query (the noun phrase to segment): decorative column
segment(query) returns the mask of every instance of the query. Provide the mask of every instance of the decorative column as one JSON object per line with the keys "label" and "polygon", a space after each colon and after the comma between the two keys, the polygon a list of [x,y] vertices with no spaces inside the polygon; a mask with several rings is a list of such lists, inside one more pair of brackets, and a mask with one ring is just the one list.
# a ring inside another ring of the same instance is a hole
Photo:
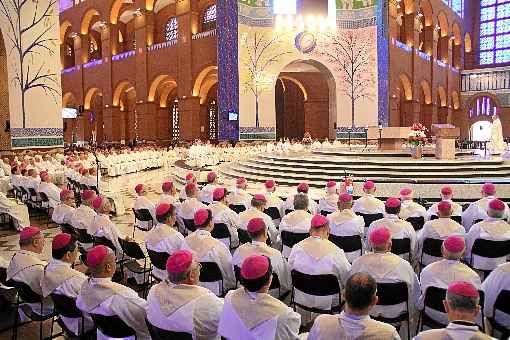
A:
{"label": "decorative column", "polygon": [[129,126],[136,126],[136,130],[131,139],[137,138],[140,140],[155,140],[154,131],[155,112],[151,109],[153,105],[147,105],[148,83],[148,71],[147,42],[148,31],[153,31],[153,13],[140,10],[134,13],[135,26],[136,54],[135,56],[136,60],[135,84],[136,88],[136,104],[129,116],[135,121]]}
{"label": "decorative column", "polygon": [[388,93],[389,85],[389,45],[388,20],[389,12],[388,1],[378,1],[376,11],[377,33],[377,43],[378,73],[378,120],[380,125],[385,126],[389,126],[389,96],[383,94]]}

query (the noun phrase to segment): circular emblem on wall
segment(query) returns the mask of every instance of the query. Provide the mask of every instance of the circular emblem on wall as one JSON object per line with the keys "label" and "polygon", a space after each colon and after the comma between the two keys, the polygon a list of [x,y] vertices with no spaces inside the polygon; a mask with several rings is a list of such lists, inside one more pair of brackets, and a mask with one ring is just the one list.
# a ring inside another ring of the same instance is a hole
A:
{"label": "circular emblem on wall", "polygon": [[315,48],[317,44],[315,35],[309,32],[305,31],[298,33],[295,38],[295,45],[298,50],[303,53],[307,54],[312,52]]}

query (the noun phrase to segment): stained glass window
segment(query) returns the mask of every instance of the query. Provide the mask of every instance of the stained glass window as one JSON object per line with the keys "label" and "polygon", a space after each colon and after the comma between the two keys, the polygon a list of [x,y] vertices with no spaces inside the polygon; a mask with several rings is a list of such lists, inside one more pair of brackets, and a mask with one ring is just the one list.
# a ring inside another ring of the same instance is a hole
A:
{"label": "stained glass window", "polygon": [[481,9],[480,26],[480,38],[479,42],[480,48],[480,65],[486,65],[510,62],[510,0],[480,0]]}
{"label": "stained glass window", "polygon": [[477,98],[475,102],[472,103],[469,109],[469,114],[472,119],[476,117],[485,115],[486,116],[491,116],[497,113],[497,107],[495,103],[491,97],[486,96],[482,96]]}
{"label": "stained glass window", "polygon": [[217,105],[215,100],[212,100],[209,104],[208,110],[209,112],[209,139],[212,140],[216,140],[217,138],[217,112],[218,110]]}
{"label": "stained glass window", "polygon": [[216,28],[216,21],[217,17],[216,8],[216,4],[214,4],[208,7],[207,7],[204,13],[203,18],[203,30],[205,31],[210,30]]}
{"label": "stained glass window", "polygon": [[461,17],[463,17],[464,7],[464,1],[466,0],[443,0],[444,3],[450,7]]}
{"label": "stained glass window", "polygon": [[165,30],[165,35],[166,41],[172,41],[177,39],[178,35],[178,22],[176,17],[174,17],[169,19],[166,25]]}
{"label": "stained glass window", "polygon": [[180,136],[179,117],[179,112],[178,101],[177,99],[173,101],[171,106],[170,107],[171,120],[172,134],[172,140],[179,140]]}

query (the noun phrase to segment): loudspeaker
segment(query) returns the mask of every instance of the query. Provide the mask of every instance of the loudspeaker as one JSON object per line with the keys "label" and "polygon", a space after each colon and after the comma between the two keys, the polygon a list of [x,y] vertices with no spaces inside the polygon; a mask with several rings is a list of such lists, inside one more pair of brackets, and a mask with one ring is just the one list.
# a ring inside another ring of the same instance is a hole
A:
{"label": "loudspeaker", "polygon": [[5,127],[4,132],[10,132],[10,120],[6,120],[5,123]]}

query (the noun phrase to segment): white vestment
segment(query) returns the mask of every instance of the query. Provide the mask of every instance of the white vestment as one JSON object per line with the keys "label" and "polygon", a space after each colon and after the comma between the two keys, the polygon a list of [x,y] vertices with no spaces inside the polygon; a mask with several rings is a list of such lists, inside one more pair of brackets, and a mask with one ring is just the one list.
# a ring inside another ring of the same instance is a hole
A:
{"label": "white vestment", "polygon": [[17,230],[21,230],[26,227],[30,226],[30,221],[28,209],[26,205],[22,204],[18,204],[15,200],[7,198],[7,196],[0,192],[0,212],[8,214],[14,221],[14,224]]}
{"label": "white vestment", "polygon": [[493,270],[499,265],[505,263],[507,259],[505,257],[493,258],[489,258],[476,255],[472,255],[473,245],[477,239],[482,239],[496,241],[503,241],[510,240],[510,226],[506,221],[499,219],[489,218],[472,226],[466,236],[466,257],[475,268],[483,270]]}
{"label": "white vestment", "polygon": [[[360,216],[356,215],[351,209],[345,209],[341,211],[337,211],[327,216],[329,222],[330,230],[330,235],[341,236],[350,236],[359,235],[362,241],[364,234],[364,219]],[[355,252],[345,253],[345,254],[350,263],[351,263],[357,258],[361,256],[361,251],[353,251]]]}
{"label": "white vestment", "polygon": [[[494,318],[501,325],[507,328],[510,328],[510,315],[494,308],[498,296],[502,290],[510,290],[510,263],[508,262],[497,267],[484,281],[482,285],[482,289],[485,294],[485,299],[483,309],[484,309],[485,317]],[[505,303],[509,303],[507,300]]]}
{"label": "white vestment", "polygon": [[502,153],[507,150],[507,146],[504,140],[503,131],[501,120],[497,117],[493,121],[491,129],[491,138],[487,146],[488,150],[493,154],[498,154]]}
{"label": "white vestment", "polygon": [[[170,255],[182,248],[184,243],[184,238],[181,233],[166,224],[158,223],[157,225],[145,234],[145,239],[146,249],[161,253],[167,253]],[[166,270],[160,269],[153,266],[152,274],[160,280],[166,279],[168,275]]]}

